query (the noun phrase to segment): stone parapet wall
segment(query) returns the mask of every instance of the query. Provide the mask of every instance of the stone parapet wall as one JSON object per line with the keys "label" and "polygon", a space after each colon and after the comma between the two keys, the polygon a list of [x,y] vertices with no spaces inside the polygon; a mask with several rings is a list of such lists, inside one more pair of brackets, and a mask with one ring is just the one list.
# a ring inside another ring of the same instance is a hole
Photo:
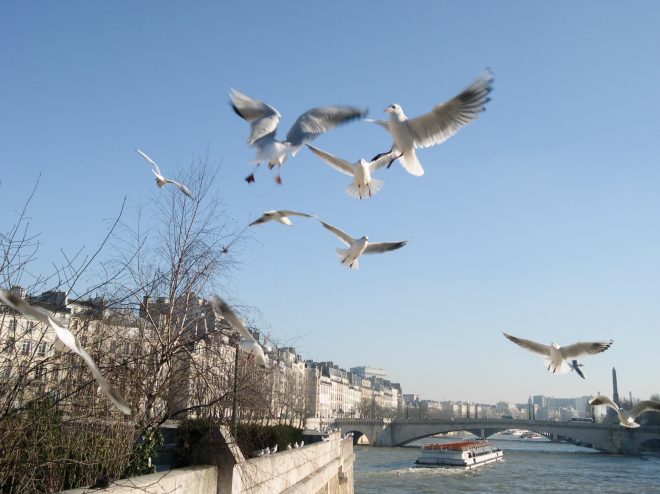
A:
{"label": "stone parapet wall", "polygon": [[331,433],[327,441],[306,445],[302,448],[283,451],[270,455],[237,462],[229,472],[226,468],[221,471],[215,466],[194,466],[116,481],[111,486],[104,489],[76,489],[63,492],[67,494],[100,493],[123,494],[140,492],[149,494],[174,493],[217,494],[274,494],[278,493],[321,494],[353,494],[353,468],[354,458],[352,438],[342,439],[339,432]]}
{"label": "stone parapet wall", "polygon": [[110,487],[103,489],[93,488],[75,489],[63,491],[59,494],[90,494],[94,493],[131,494],[142,493],[149,494],[182,493],[211,493],[216,494],[218,490],[218,468],[214,466],[192,466],[173,470],[114,481]]}

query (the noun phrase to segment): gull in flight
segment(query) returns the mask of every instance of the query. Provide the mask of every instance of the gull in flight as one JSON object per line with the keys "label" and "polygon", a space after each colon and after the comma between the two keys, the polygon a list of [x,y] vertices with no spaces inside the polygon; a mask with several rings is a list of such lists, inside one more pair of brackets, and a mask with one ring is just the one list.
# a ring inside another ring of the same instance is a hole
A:
{"label": "gull in flight", "polygon": [[617,412],[620,425],[629,428],[641,427],[635,420],[641,414],[648,411],[660,412],[660,402],[652,400],[641,401],[635,405],[628,411],[625,410],[617,406],[615,402],[608,397],[600,395],[599,396],[592,398],[588,403],[593,406],[598,405],[604,405],[613,409]]}
{"label": "gull in flight", "polygon": [[423,175],[424,171],[415,153],[416,148],[423,148],[442,143],[455,134],[463,127],[479,117],[479,114],[485,110],[485,104],[490,100],[488,96],[492,89],[493,75],[489,70],[485,70],[474,82],[463,91],[452,99],[444,103],[438,105],[429,112],[415,118],[408,119],[400,105],[395,103],[383,110],[390,114],[389,121],[376,120],[371,122],[377,123],[389,131],[393,139],[393,146],[392,150],[402,154],[399,160],[406,171],[415,176]]}
{"label": "gull in flight", "polygon": [[233,331],[237,333],[241,336],[238,346],[240,350],[255,358],[256,362],[261,368],[268,368],[268,359],[261,346],[252,335],[245,327],[239,318],[226,302],[216,296],[212,298],[212,303],[215,309],[227,322]]}
{"label": "gull in flight", "polygon": [[[350,106],[340,105],[319,107],[311,109],[299,116],[287,134],[285,141],[276,140],[275,136],[281,115],[275,108],[259,100],[254,99],[234,89],[229,89],[232,107],[237,114],[251,124],[251,132],[247,142],[249,146],[257,148],[257,157],[252,163],[256,163],[255,171],[261,162],[267,162],[270,170],[275,166],[281,167],[288,157],[289,153],[294,156],[304,144],[310,142],[321,134],[340,125],[366,116],[368,110]],[[245,178],[248,183],[254,182],[254,172]],[[281,178],[279,172],[275,178],[277,183],[281,185]]]}
{"label": "gull in flight", "polygon": [[295,211],[287,210],[272,210],[266,211],[263,215],[248,225],[251,226],[261,224],[271,221],[276,221],[285,225],[292,226],[292,221],[288,218],[291,216],[299,216],[308,218],[314,216],[309,214]]}
{"label": "gull in flight", "polygon": [[398,249],[406,245],[408,241],[392,242],[370,243],[367,236],[355,239],[338,228],[331,225],[325,222],[321,221],[322,225],[328,230],[332,232],[344,243],[348,246],[348,249],[337,248],[336,251],[343,265],[353,269],[359,269],[358,258],[363,254],[369,254],[382,253]]}
{"label": "gull in flight", "polygon": [[529,340],[520,338],[503,333],[505,337],[522,347],[528,350],[543,356],[548,370],[554,373],[559,373],[568,372],[571,367],[567,360],[572,360],[582,356],[600,353],[608,349],[612,344],[614,340],[594,342],[579,342],[568,346],[562,347],[555,343],[553,343],[549,346]]}
{"label": "gull in flight", "polygon": [[0,289],[0,301],[14,310],[21,313],[27,317],[38,321],[50,327],[55,332],[57,339],[54,346],[58,351],[72,351],[81,357],[91,372],[100,387],[106,394],[114,405],[126,415],[131,415],[131,410],[127,403],[117,391],[113,389],[109,383],[102,374],[90,355],[80,344],[78,340],[70,330],[58,324],[47,311],[29,304],[25,301],[13,294],[4,290]]}
{"label": "gull in flight", "polygon": [[188,197],[193,198],[193,196],[189,188],[183,184],[182,184],[171,179],[166,178],[163,176],[159,167],[148,155],[139,149],[136,149],[136,152],[140,154],[146,161],[152,165],[152,171],[156,178],[155,179],[157,185],[160,189],[167,184],[173,184],[182,192]]}
{"label": "gull in flight", "polygon": [[340,158],[338,158],[307,143],[308,148],[333,168],[349,176],[353,176],[353,181],[345,190],[348,195],[352,197],[362,199],[376,194],[383,187],[383,181],[371,178],[371,175],[377,170],[389,164],[402,155],[392,151],[378,155],[369,162],[363,159],[359,159],[357,163],[352,164]]}
{"label": "gull in flight", "polygon": [[584,374],[580,368],[581,367],[583,367],[583,364],[579,364],[577,360],[573,360],[567,364],[569,365],[571,371],[575,371],[582,379],[586,379],[585,378]]}

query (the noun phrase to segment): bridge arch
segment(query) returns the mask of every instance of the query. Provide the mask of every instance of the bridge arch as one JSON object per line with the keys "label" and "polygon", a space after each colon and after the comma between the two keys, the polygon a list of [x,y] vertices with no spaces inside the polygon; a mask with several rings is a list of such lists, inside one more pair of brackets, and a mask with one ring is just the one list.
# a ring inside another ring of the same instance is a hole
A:
{"label": "bridge arch", "polygon": [[565,437],[600,450],[620,454],[636,454],[642,445],[655,447],[656,442],[648,442],[655,439],[660,440],[660,426],[645,426],[635,429],[627,429],[616,424],[603,424],[529,420],[483,419],[435,420],[423,419],[372,420],[366,419],[339,419],[335,422],[344,432],[352,430],[366,434],[370,444],[377,446],[401,446],[421,438],[452,431],[465,430],[474,433],[479,437],[488,437],[497,432],[512,428],[532,431],[554,439]]}

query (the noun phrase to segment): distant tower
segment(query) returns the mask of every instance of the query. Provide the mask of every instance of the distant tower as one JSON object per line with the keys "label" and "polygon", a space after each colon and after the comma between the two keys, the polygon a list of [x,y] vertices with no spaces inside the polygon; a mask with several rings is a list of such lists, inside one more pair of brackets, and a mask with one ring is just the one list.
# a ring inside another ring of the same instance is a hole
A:
{"label": "distant tower", "polygon": [[[620,402],[619,398],[616,371],[614,366],[612,370],[613,392],[612,399],[619,408],[620,406]],[[617,423],[617,416],[616,412],[612,409],[608,407],[606,412],[607,422],[612,423]]]}
{"label": "distant tower", "polygon": [[616,373],[616,369],[613,367],[612,371],[613,389],[613,401],[618,405],[616,406],[620,406],[620,401],[618,391],[617,377]]}

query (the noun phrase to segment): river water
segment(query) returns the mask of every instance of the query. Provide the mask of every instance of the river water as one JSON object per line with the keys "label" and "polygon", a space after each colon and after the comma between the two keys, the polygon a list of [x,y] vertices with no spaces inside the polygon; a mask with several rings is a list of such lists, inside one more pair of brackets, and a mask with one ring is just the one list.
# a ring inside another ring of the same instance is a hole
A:
{"label": "river water", "polygon": [[[442,467],[430,468],[415,468],[414,463],[419,454],[419,448],[376,448],[368,446],[355,446],[354,480],[356,494],[417,493],[551,493],[565,493],[660,494],[660,456],[647,455],[637,456],[617,456],[570,444],[554,443],[544,440],[503,440],[494,439],[492,443],[504,451],[504,459],[472,470],[455,469]],[[412,444],[417,445],[448,441],[445,439],[427,438]],[[449,441],[459,440],[452,437]]]}

